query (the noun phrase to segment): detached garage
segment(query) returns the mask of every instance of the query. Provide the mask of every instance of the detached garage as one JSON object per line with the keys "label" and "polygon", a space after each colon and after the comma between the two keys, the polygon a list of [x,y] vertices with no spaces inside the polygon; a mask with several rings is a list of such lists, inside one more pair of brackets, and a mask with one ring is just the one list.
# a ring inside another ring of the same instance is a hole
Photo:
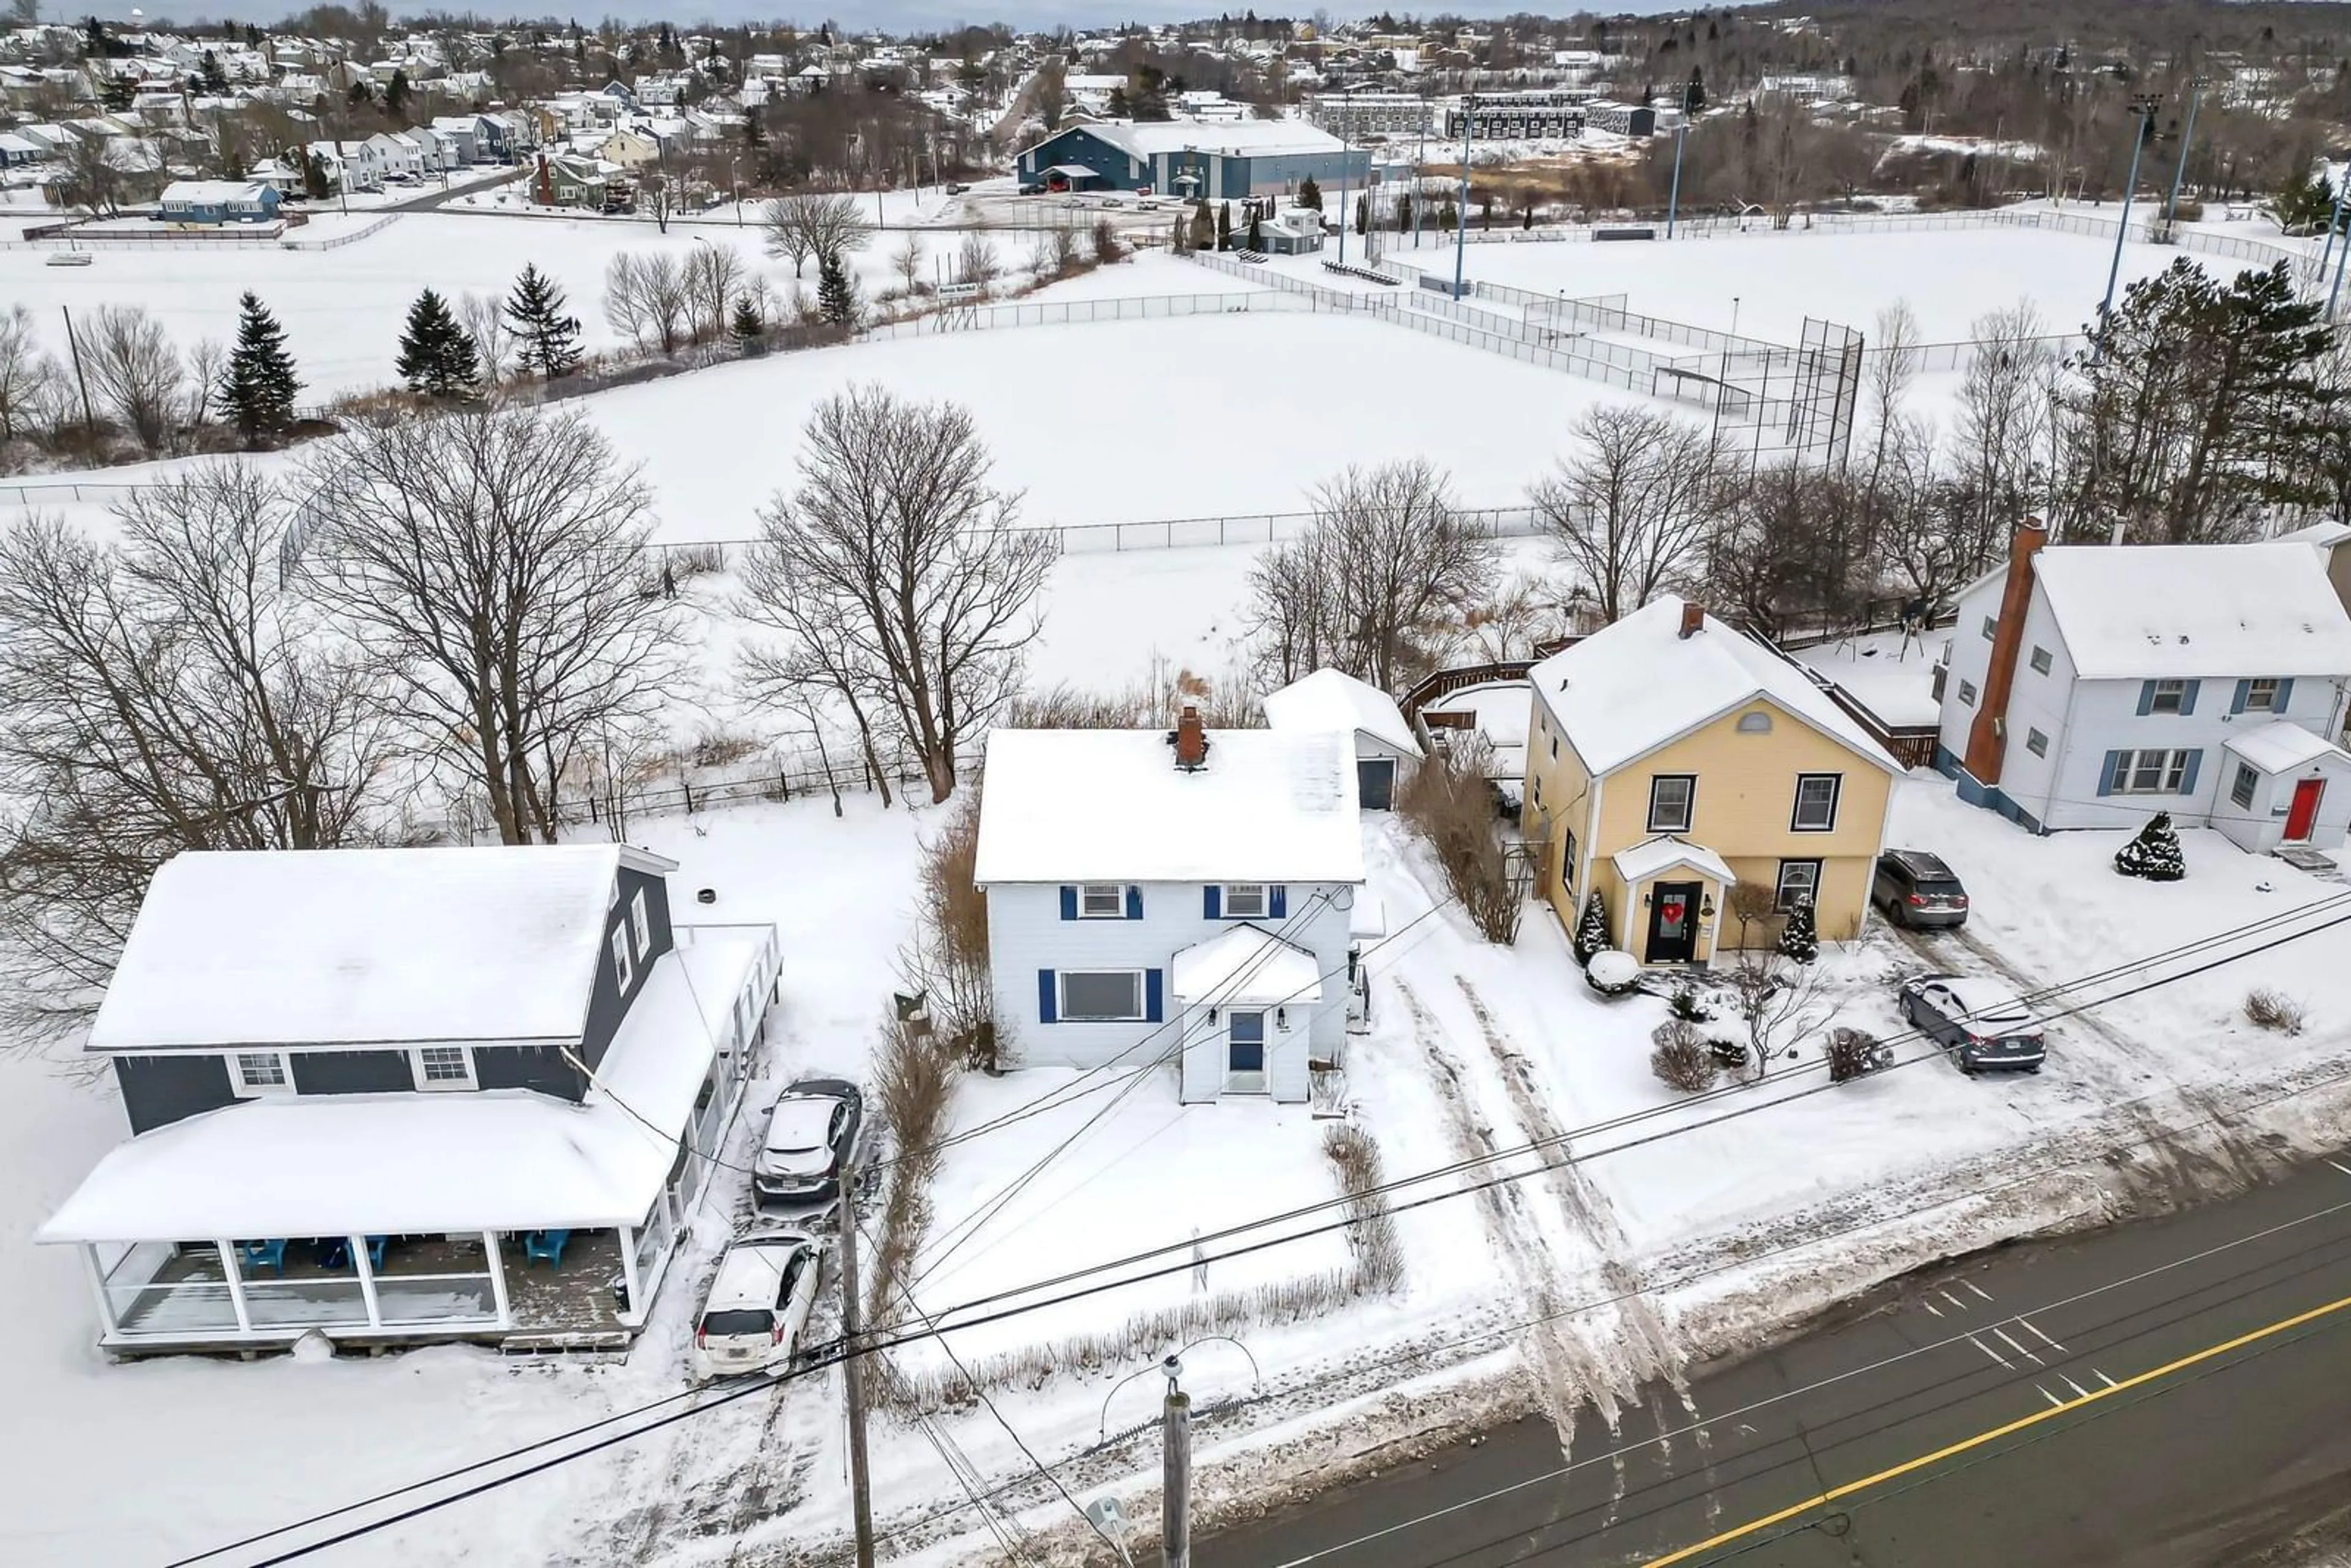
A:
{"label": "detached garage", "polygon": [[1359,779],[1359,804],[1364,810],[1390,810],[1395,793],[1418,764],[1423,754],[1411,728],[1392,697],[1367,684],[1338,671],[1324,668],[1265,696],[1263,705],[1271,729],[1310,733],[1351,732]]}

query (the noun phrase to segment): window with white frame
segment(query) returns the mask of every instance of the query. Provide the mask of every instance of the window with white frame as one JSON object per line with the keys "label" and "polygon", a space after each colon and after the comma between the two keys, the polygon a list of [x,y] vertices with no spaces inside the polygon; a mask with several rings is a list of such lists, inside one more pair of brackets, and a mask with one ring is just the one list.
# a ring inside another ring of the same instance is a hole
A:
{"label": "window with white frame", "polygon": [[634,895],[632,902],[630,922],[632,933],[635,950],[640,957],[650,952],[651,939],[649,910],[645,890],[640,889]]}
{"label": "window with white frame", "polygon": [[2149,713],[2176,715],[2180,713],[2185,700],[2187,683],[2184,679],[2159,679],[2153,682]]}
{"label": "window with white frame", "polygon": [[2255,678],[2248,681],[2244,709],[2249,712],[2273,712],[2276,710],[2281,681],[2275,678]]}
{"label": "window with white frame", "polygon": [[2241,762],[2236,767],[2231,789],[2231,800],[2238,808],[2250,810],[2252,806],[2258,784],[2258,774],[2251,765]]}
{"label": "window with white frame", "polygon": [[2190,752],[2184,749],[2149,748],[2120,752],[2111,782],[2113,793],[2136,794],[2179,794]]}
{"label": "window with white frame", "polygon": [[1221,905],[1223,914],[1228,918],[1259,918],[1269,914],[1269,894],[1267,884],[1223,884]]}
{"label": "window with white frame", "polygon": [[1971,706],[1975,705],[1978,695],[1978,689],[1973,683],[1963,678],[1959,685],[1959,698],[1962,705]]}
{"label": "window with white frame", "polygon": [[2028,728],[2026,742],[2026,748],[2032,756],[2043,757],[2046,756],[2049,742],[2047,735],[2036,728]]}
{"label": "window with white frame", "polygon": [[418,1048],[412,1053],[415,1082],[418,1089],[427,1091],[472,1089],[476,1086],[471,1050],[461,1046],[430,1046]]}
{"label": "window with white frame", "polygon": [[1802,832],[1834,831],[1841,785],[1841,775],[1807,774],[1798,776],[1792,821],[1792,831]]}
{"label": "window with white frame", "polygon": [[228,1061],[234,1092],[242,1096],[294,1092],[289,1062],[284,1051],[268,1051],[234,1053]]}
{"label": "window with white frame", "polygon": [[1126,902],[1124,886],[1118,884],[1086,884],[1081,888],[1080,913],[1083,918],[1124,918]]}
{"label": "window with white frame", "polygon": [[1792,910],[1797,904],[1815,903],[1822,862],[1816,859],[1791,859],[1780,861],[1773,909],[1781,914]]}
{"label": "window with white frame", "polygon": [[1693,819],[1696,779],[1690,775],[1656,775],[1652,779],[1646,830],[1653,833],[1675,833],[1689,831]]}
{"label": "window with white frame", "polygon": [[633,967],[627,927],[623,925],[614,928],[611,934],[610,945],[614,968],[617,990],[625,996],[633,981]]}
{"label": "window with white frame", "polygon": [[1058,1019],[1061,1021],[1140,1021],[1144,1016],[1143,974],[1134,970],[1063,971],[1059,975],[1060,991]]}
{"label": "window with white frame", "polygon": [[2052,672],[2053,662],[2053,654],[2044,647],[2036,644],[2031,651],[2029,658],[2030,666],[2036,674],[2048,674]]}
{"label": "window with white frame", "polygon": [[1995,617],[1988,615],[1983,618],[1981,624],[1981,634],[1984,640],[1991,641],[1995,640],[1997,630],[1997,621]]}

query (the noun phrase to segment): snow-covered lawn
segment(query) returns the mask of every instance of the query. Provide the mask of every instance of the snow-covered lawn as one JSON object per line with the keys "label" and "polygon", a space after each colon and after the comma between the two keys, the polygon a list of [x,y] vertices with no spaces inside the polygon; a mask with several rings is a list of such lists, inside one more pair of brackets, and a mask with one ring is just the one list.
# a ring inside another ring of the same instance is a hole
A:
{"label": "snow-covered lawn", "polygon": [[1798,662],[1844,689],[1889,726],[1932,725],[1939,718],[1939,706],[1931,695],[1931,671],[1949,637],[1948,632],[1932,632],[1907,640],[1899,632],[1886,632],[1823,643],[1793,653]]}
{"label": "snow-covered lawn", "polygon": [[[1624,293],[1629,310],[1720,330],[1737,329],[1743,335],[1794,345],[1808,315],[1870,332],[1875,312],[1900,298],[1908,302],[1928,343],[1966,340],[1978,316],[2030,298],[2053,333],[2078,332],[2102,296],[2114,249],[2109,239],[2019,228],[1888,232],[1837,231],[1730,234],[1646,244],[1472,244],[1467,246],[1467,272],[1471,278],[1573,298]],[[2224,278],[2249,264],[2135,242],[2123,250],[2122,283],[2160,271],[2183,253]],[[1391,253],[1399,259],[1450,272],[1453,247],[1430,244]]]}

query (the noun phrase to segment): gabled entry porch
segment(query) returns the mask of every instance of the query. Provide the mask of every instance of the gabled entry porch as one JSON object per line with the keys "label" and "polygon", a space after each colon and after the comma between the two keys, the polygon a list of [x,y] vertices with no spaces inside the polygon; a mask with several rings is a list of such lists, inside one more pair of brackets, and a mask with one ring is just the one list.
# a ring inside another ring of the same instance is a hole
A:
{"label": "gabled entry porch", "polygon": [[1714,956],[1721,914],[1737,879],[1724,861],[1711,850],[1672,836],[1660,836],[1618,852],[1610,859],[1623,890],[1623,904],[1614,920],[1616,945],[1646,965],[1707,965]]}

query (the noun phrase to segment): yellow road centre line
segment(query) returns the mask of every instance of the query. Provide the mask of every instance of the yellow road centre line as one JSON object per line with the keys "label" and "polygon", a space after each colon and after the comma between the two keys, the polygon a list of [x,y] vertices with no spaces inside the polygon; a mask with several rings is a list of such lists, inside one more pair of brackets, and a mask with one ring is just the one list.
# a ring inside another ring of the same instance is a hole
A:
{"label": "yellow road centre line", "polygon": [[2163,1378],[2249,1345],[2351,1308],[2349,1295],[2247,1333],[2075,1398],[1980,1433],[1860,1479],[1838,1486],[1698,1542],[1648,1561],[1644,1568],[1667,1568],[1855,1494],[2055,1418],[2066,1413]]}

